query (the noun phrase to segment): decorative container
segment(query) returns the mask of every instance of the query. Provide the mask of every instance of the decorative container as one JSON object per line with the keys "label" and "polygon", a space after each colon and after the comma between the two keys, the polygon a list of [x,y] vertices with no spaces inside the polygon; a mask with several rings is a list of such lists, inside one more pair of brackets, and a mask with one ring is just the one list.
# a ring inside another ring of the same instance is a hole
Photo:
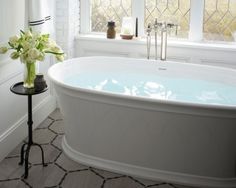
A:
{"label": "decorative container", "polygon": [[39,73],[40,74],[37,74],[35,79],[34,82],[34,86],[36,91],[40,91],[46,88],[47,87],[46,80],[44,78],[43,74]]}
{"label": "decorative container", "polygon": [[24,65],[24,81],[23,86],[26,88],[34,88],[34,82],[36,75],[36,62],[25,62]]}
{"label": "decorative container", "polygon": [[123,34],[120,35],[122,39],[126,40],[130,40],[133,39],[133,35],[121,35]]}
{"label": "decorative container", "polygon": [[122,21],[121,35],[120,33],[120,35],[122,39],[131,40],[133,38],[134,34],[134,25],[133,18],[131,17],[124,17]]}
{"label": "decorative container", "polygon": [[108,27],[107,32],[107,38],[112,39],[114,39],[116,37],[115,22],[111,21],[109,21],[107,27]]}

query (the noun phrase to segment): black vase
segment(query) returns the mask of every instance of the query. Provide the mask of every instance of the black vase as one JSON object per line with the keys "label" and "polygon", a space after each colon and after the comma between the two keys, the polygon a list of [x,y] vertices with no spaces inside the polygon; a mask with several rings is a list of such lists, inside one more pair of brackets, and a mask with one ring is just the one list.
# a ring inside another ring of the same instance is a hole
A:
{"label": "black vase", "polygon": [[46,82],[44,78],[43,74],[37,74],[35,79],[34,82],[34,86],[36,91],[40,91],[46,88],[47,86]]}

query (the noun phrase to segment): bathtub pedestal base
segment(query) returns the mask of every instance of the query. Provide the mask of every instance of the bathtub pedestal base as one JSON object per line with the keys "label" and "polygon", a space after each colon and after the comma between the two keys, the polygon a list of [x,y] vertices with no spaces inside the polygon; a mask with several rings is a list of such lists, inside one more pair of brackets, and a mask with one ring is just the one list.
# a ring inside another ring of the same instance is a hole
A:
{"label": "bathtub pedestal base", "polygon": [[235,187],[236,183],[236,178],[225,179],[219,178],[205,177],[186,174],[153,169],[137,166],[132,165],[104,159],[88,155],[81,153],[69,146],[64,135],[62,142],[62,148],[65,154],[72,160],[81,164],[116,173],[133,176],[139,178],[147,179],[155,181],[161,181],[176,184],[190,186],[204,187],[215,188],[230,188]]}

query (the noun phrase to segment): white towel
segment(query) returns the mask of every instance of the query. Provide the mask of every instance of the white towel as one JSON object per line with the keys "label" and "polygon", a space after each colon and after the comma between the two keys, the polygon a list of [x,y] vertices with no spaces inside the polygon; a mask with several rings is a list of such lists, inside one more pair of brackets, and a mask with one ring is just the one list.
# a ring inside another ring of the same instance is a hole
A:
{"label": "white towel", "polygon": [[49,9],[49,1],[47,0],[29,0],[29,27],[32,28],[33,31],[35,31],[46,34],[47,33],[51,33],[53,26],[52,20]]}

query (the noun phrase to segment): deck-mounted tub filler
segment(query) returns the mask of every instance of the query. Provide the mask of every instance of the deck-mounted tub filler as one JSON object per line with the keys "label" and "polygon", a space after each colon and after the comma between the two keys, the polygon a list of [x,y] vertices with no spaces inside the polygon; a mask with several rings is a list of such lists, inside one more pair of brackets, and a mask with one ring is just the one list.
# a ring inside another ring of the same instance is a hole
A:
{"label": "deck-mounted tub filler", "polygon": [[223,68],[190,64],[185,63],[150,61],[138,59],[103,57],[88,57],[72,59],[52,66],[49,71],[49,75],[54,84],[60,107],[65,123],[65,135],[62,144],[65,153],[72,159],[78,162],[99,168],[138,177],[186,185],[194,185],[202,187],[223,188],[236,187],[236,70]]}

